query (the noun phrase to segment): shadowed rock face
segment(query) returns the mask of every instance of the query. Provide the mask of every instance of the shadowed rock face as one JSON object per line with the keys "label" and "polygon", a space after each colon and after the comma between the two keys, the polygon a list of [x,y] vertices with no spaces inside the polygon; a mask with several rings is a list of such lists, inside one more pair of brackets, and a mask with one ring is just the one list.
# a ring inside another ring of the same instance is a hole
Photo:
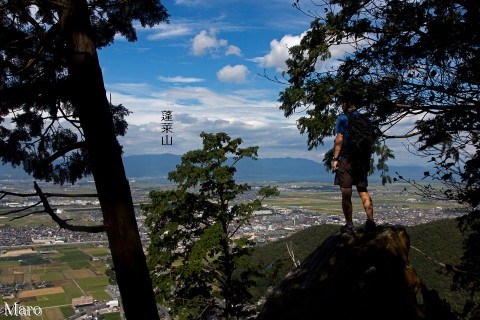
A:
{"label": "shadowed rock face", "polygon": [[360,319],[405,320],[428,319],[416,299],[420,296],[420,280],[408,261],[409,237],[404,227],[378,227],[377,232],[367,233],[360,229],[353,235],[339,234],[332,235],[283,280],[273,291],[267,300],[257,320],[302,319]]}

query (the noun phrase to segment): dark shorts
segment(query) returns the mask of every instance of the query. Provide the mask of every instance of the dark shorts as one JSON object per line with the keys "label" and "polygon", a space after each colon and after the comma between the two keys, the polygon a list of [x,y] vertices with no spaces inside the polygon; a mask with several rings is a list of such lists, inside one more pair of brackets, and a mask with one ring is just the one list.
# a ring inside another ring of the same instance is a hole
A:
{"label": "dark shorts", "polygon": [[369,170],[369,165],[366,164],[354,169],[351,164],[349,160],[345,158],[340,160],[338,164],[338,168],[335,175],[334,184],[344,188],[350,188],[354,185],[358,187],[368,187],[368,182],[367,178]]}

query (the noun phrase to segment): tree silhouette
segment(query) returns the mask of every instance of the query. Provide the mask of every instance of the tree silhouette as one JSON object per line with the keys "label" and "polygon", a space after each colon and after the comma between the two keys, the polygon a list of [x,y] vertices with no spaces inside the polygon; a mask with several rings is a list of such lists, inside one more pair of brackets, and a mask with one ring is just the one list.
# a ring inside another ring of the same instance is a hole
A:
{"label": "tree silhouette", "polygon": [[[288,86],[280,94],[281,109],[287,117],[298,111],[305,111],[305,115],[298,120],[298,127],[301,133],[307,133],[309,149],[322,145],[326,137],[332,136],[338,110],[335,106],[340,96],[353,94],[362,97],[364,109],[384,131],[381,140],[400,137],[409,138],[409,150],[433,164],[435,171],[425,174],[442,182],[445,187],[441,191],[447,197],[475,209],[480,203],[480,145],[478,136],[480,125],[480,63],[480,2],[464,0],[444,1],[419,0],[415,1],[391,0],[384,1],[374,0],[324,0],[314,1],[317,10],[303,10],[302,1],[296,0],[293,6],[313,18],[311,26],[299,45],[290,48],[291,58],[286,61],[288,68],[284,75]],[[478,273],[478,262],[478,249],[466,251],[468,263],[464,263],[472,280]],[[380,169],[393,154],[389,148],[380,144],[377,147],[378,161],[377,165]],[[408,128],[401,134],[388,134],[392,127]],[[345,52],[339,59],[332,60],[332,52]],[[478,244],[471,241],[466,245],[468,249],[478,248]]]}
{"label": "tree silhouette", "polygon": [[113,106],[108,102],[96,50],[113,42],[115,34],[119,33],[130,41],[137,40],[133,21],[139,21],[142,26],[152,26],[168,19],[168,15],[161,2],[153,0],[100,1],[72,0],[48,1],[2,1],[0,5],[0,16],[2,20],[0,58],[0,157],[4,163],[8,162],[15,166],[21,166],[35,178],[56,183],[74,182],[88,174],[93,175],[101,207],[126,317],[134,320],[138,315],[138,306],[142,305],[143,317],[150,319],[159,318],[136,223],[129,185],[126,178],[121,156],[122,150],[115,136],[125,134],[127,125],[124,118],[129,112],[122,106]]}

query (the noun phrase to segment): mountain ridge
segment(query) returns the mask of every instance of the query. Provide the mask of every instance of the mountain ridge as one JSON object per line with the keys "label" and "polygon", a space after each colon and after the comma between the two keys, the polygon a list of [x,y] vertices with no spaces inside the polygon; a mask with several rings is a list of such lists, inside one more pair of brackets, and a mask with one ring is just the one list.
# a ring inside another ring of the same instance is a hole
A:
{"label": "mountain ridge", "polygon": [[[284,182],[296,181],[315,182],[324,182],[333,181],[333,173],[327,172],[323,164],[309,159],[292,157],[280,157],[278,158],[261,158],[254,160],[247,158],[243,159],[236,164],[236,170],[235,178],[240,181],[261,181]],[[140,180],[148,182],[168,182],[168,172],[175,170],[176,166],[181,163],[181,155],[177,155],[168,153],[156,154],[132,155],[123,157],[124,165],[127,176],[130,179]],[[401,173],[404,178],[419,179],[423,178],[423,172],[429,170],[425,167],[419,166],[390,166],[390,174],[393,176],[397,172]],[[9,164],[0,165],[0,179],[32,179],[20,168],[12,168]],[[375,182],[380,182],[380,177],[378,173],[370,176],[370,181]]]}

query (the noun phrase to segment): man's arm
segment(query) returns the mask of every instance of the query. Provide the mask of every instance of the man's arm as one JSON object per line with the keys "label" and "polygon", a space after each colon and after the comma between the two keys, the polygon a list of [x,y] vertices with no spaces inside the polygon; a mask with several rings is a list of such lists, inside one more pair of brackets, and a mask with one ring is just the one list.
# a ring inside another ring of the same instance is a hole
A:
{"label": "man's arm", "polygon": [[336,136],[334,143],[333,162],[332,166],[333,170],[337,170],[338,168],[338,158],[340,154],[343,142],[343,135],[342,133],[338,133]]}

